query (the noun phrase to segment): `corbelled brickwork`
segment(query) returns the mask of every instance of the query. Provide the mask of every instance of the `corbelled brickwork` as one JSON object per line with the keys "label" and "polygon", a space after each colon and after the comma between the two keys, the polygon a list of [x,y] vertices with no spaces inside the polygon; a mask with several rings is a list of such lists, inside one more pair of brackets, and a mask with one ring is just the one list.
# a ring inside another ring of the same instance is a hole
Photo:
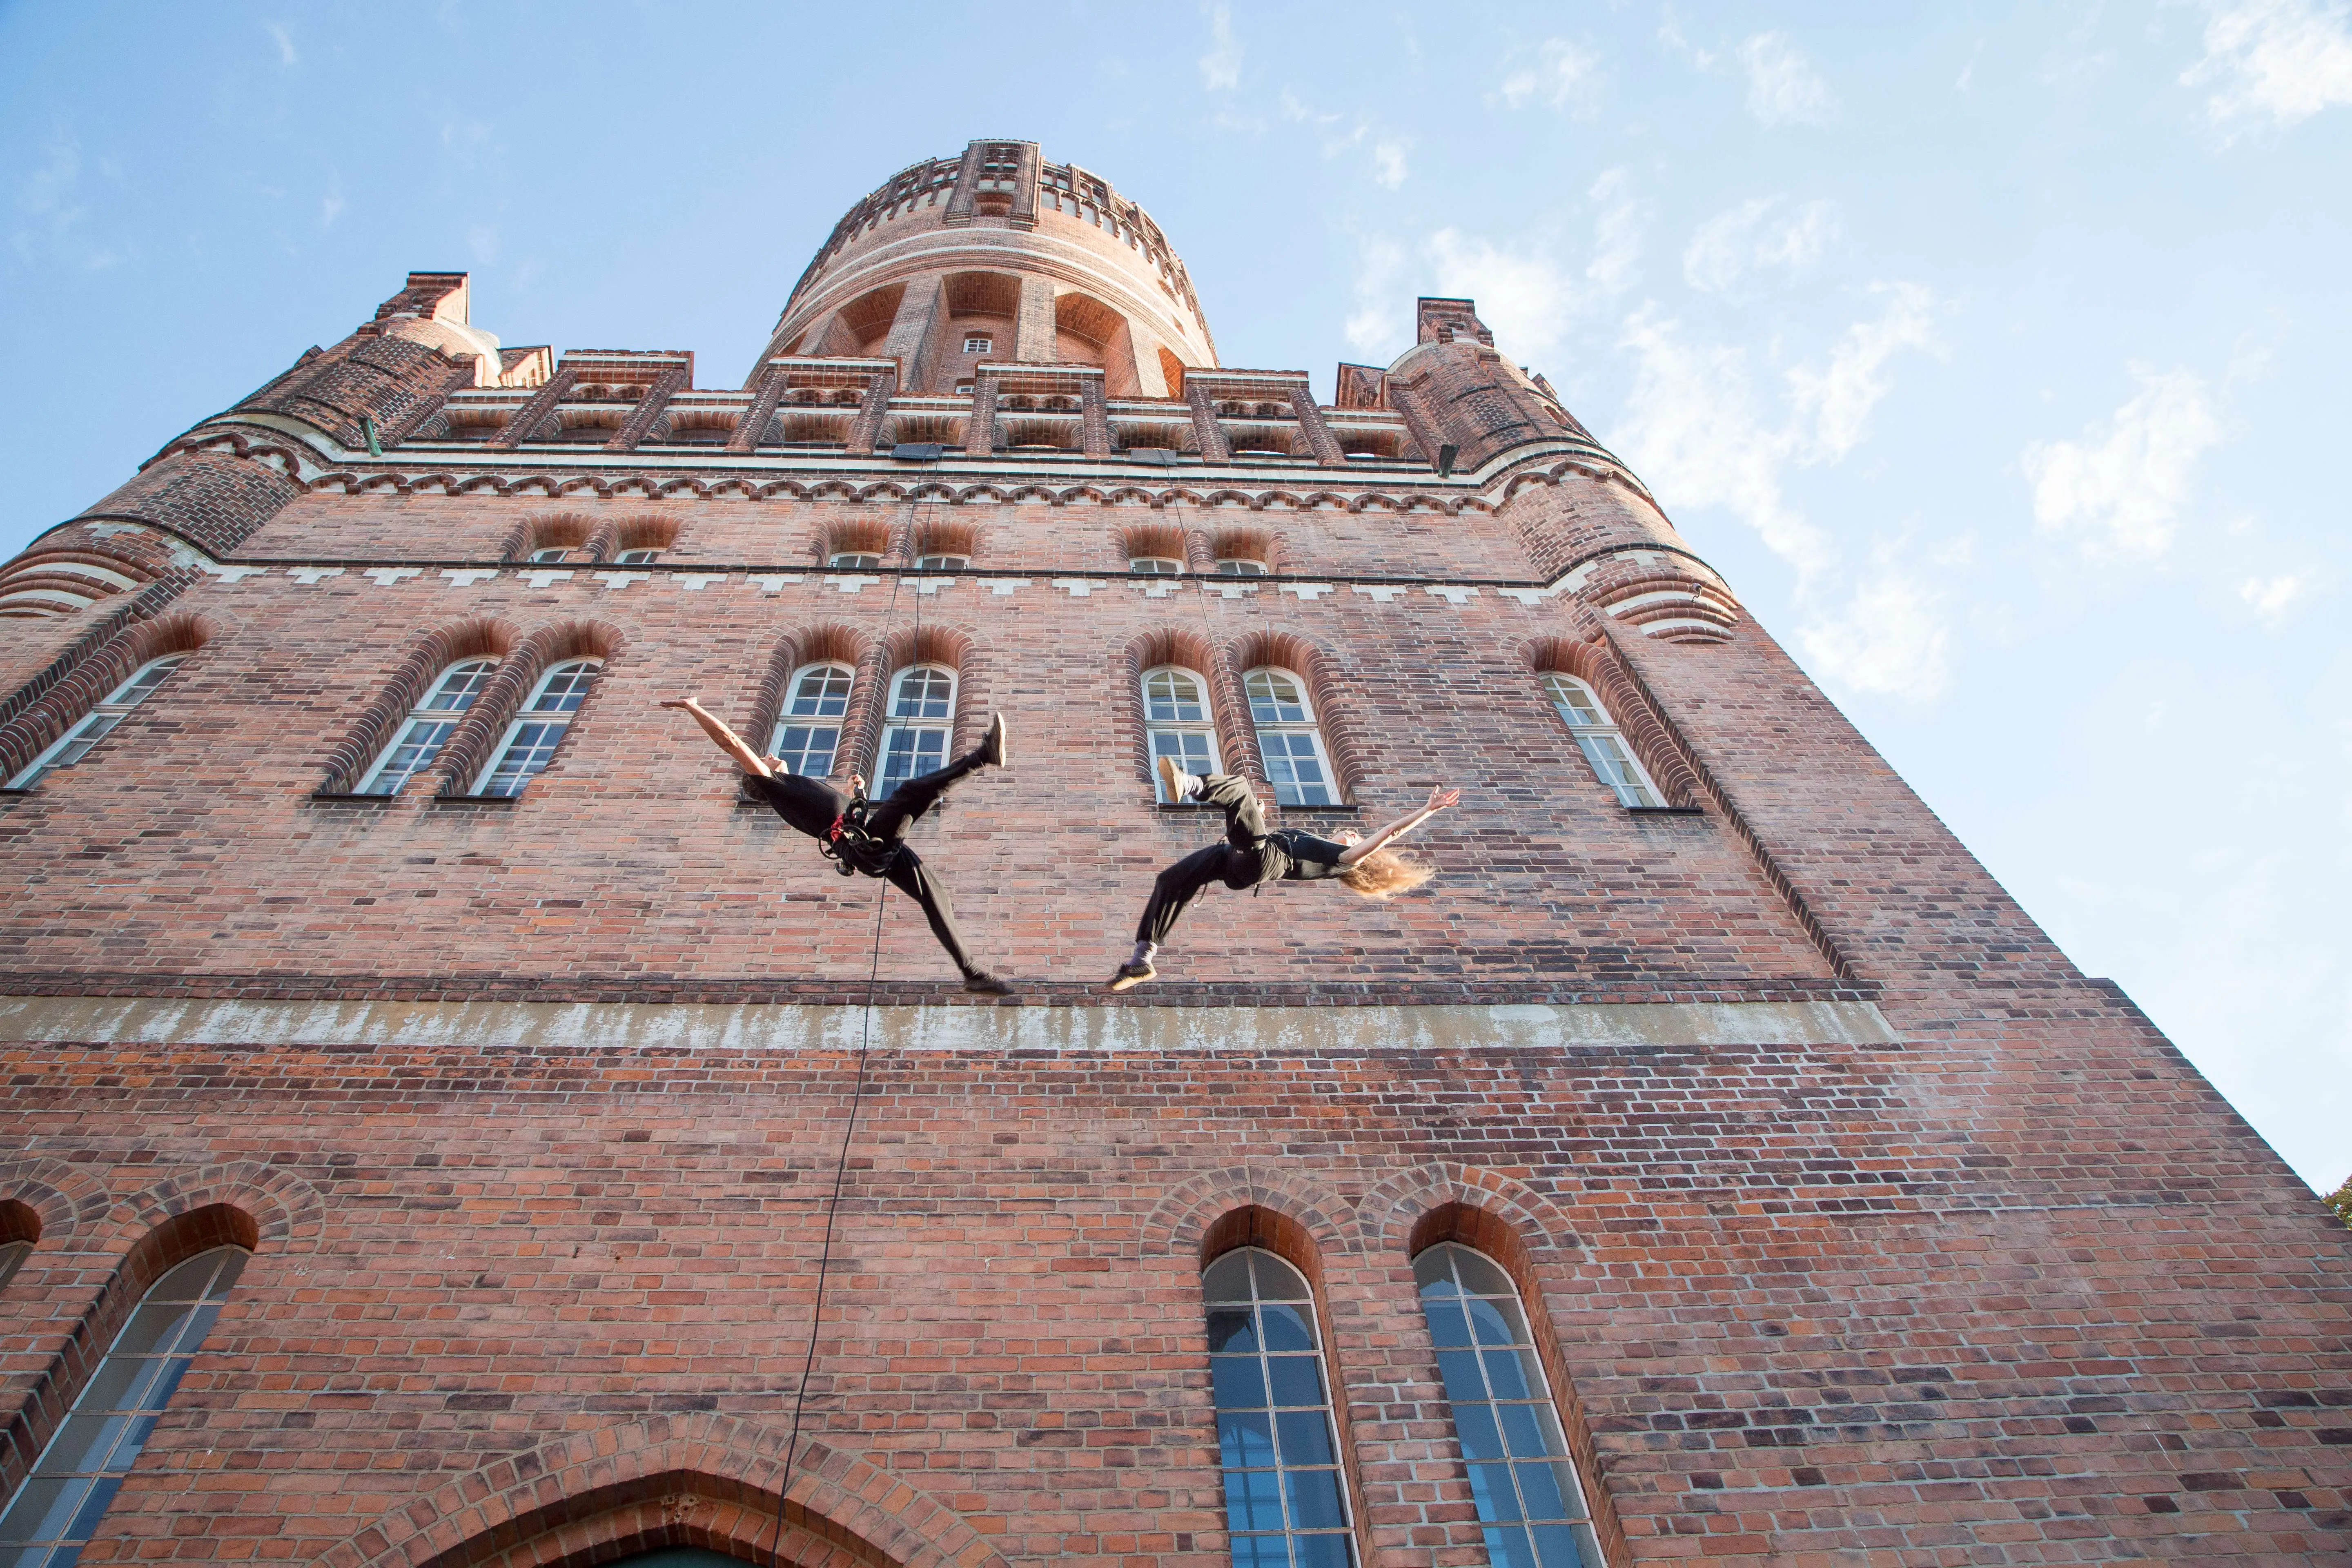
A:
{"label": "corbelled brickwork", "polygon": [[[12,779],[151,658],[186,656],[84,759],[0,797],[0,1240],[35,1244],[0,1298],[0,1489],[22,1482],[148,1284],[212,1246],[254,1256],[81,1560],[583,1565],[670,1543],[824,1568],[1061,1562],[1222,1568],[1231,1561],[1199,1274],[1230,1246],[1265,1247],[1307,1276],[1323,1324],[1357,1557],[1368,1568],[1477,1568],[1487,1552],[1412,1261],[1445,1240],[1484,1252],[1516,1281],[1611,1563],[2339,1563],[2352,1544],[2347,1234],[2113,985],[2081,975],[1792,663],[1627,470],[1496,344],[1470,300],[1423,300],[1415,348],[1316,403],[1298,372],[1219,369],[1181,263],[1139,208],[1031,143],[989,142],[902,173],[843,220],[744,389],[697,389],[689,355],[505,350],[470,323],[463,275],[419,272],[349,339],[180,438],[128,485],[0,571],[0,764]],[[1138,992],[1102,995],[1157,868],[1214,836],[1213,818],[1153,804],[1140,678],[1167,664],[1200,674],[1217,753],[1263,786],[1248,672],[1283,668],[1310,694],[1343,804],[1276,815],[1318,832],[1373,826],[1449,783],[1466,797],[1414,840],[1440,879],[1385,905],[1310,885],[1210,894]],[[914,837],[1011,1000],[966,996],[908,901],[831,871],[661,700],[690,692],[763,742],[801,667],[849,667],[839,766],[873,773],[893,675],[918,661],[954,671],[956,746],[1010,715],[1013,765],[965,782]],[[602,667],[548,765],[511,801],[468,796],[544,671],[582,657]],[[354,795],[440,670],[470,658],[490,672],[443,752],[394,797]],[[1637,810],[1603,783],[1543,692],[1548,671],[1586,682],[1654,789]]]}

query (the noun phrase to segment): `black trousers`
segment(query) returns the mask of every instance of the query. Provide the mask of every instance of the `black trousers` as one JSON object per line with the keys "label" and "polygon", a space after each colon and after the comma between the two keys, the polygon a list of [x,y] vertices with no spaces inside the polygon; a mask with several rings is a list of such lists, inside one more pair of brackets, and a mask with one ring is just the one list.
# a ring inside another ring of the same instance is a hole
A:
{"label": "black trousers", "polygon": [[1213,774],[1204,779],[1200,798],[1206,804],[1222,807],[1225,815],[1227,844],[1209,846],[1184,858],[1159,874],[1137,931],[1138,941],[1162,944],[1183,912],[1211,887],[1221,882],[1237,891],[1282,876],[1284,859],[1271,844],[1261,805],[1245,781],[1234,775]]}
{"label": "black trousers", "polygon": [[[865,821],[869,835],[896,844],[897,851],[883,877],[918,902],[934,936],[962,973],[970,975],[977,967],[955,924],[951,904],[944,887],[903,840],[908,827],[939,800],[951,785],[982,764],[973,753],[943,768],[902,783],[889,798],[869,808]],[[773,808],[793,827],[813,837],[824,840],[831,826],[851,803],[850,798],[821,780],[776,773],[766,780],[766,794]]]}

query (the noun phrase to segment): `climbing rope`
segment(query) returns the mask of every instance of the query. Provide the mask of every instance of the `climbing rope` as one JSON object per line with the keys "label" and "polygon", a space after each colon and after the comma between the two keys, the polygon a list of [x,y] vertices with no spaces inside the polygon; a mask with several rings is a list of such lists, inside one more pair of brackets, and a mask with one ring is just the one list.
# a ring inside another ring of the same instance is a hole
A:
{"label": "climbing rope", "polygon": [[[803,1371],[795,1392],[786,1455],[766,1557],[769,1568],[780,1568],[780,1550],[789,1489],[795,1469],[808,1391],[817,1354],[833,1243],[848,1162],[869,1077],[871,1032],[889,883],[878,877],[874,927],[853,1089],[824,1215],[816,1285]],[[894,574],[891,600],[886,611],[886,628],[895,629],[898,599],[907,569],[903,564]],[[919,503],[909,511],[908,552],[919,550]],[[919,649],[922,595],[918,591],[914,611],[915,643]],[[887,683],[883,694],[883,731],[887,734],[889,696]],[[887,763],[877,752],[877,781]]]}

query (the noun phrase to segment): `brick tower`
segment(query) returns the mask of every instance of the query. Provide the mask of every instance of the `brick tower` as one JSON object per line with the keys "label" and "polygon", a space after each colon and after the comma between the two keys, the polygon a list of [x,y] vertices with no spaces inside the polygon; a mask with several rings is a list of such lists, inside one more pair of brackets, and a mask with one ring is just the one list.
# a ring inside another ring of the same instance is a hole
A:
{"label": "brick tower", "polygon": [[[986,141],[898,174],[842,218],[741,388],[699,389],[689,352],[509,349],[473,325],[465,275],[419,272],[348,337],[165,445],[131,480],[0,568],[0,1563],[244,1561],[394,1568],[648,1562],[1000,1568],[1069,1558],[1135,1568],[1562,1568],[1573,1563],[2341,1562],[2347,1546],[2347,1234],[2113,984],[2082,976],[1788,658],[1626,468],[1496,343],[1469,300],[1421,300],[1416,344],[1387,368],[1341,364],[1328,405],[1301,371],[1223,368],[1182,265],[1150,218],[1098,175]],[[913,835],[1010,999],[967,995],[908,899],[832,869],[663,699],[691,694],[803,773],[890,776],[895,759],[958,755],[1003,710],[1015,745]],[[1212,893],[1175,932],[1151,984],[1103,994],[1156,870],[1218,836],[1221,817],[1159,796],[1160,753],[1241,775],[1284,827],[1369,829],[1449,783],[1466,797],[1413,840],[1440,877],[1387,903],[1324,885]]]}

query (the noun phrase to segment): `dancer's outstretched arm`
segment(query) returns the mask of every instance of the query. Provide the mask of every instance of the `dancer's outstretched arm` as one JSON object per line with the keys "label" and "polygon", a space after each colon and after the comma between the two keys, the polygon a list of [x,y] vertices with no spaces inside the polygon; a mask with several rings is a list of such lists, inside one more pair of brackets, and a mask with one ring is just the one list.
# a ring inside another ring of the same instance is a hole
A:
{"label": "dancer's outstretched arm", "polygon": [[773,765],[761,756],[726,723],[702,708],[694,698],[663,700],[660,707],[684,710],[745,773],[762,778],[772,776],[775,771]]}
{"label": "dancer's outstretched arm", "polygon": [[1433,787],[1427,805],[1382,826],[1368,837],[1356,840],[1340,857],[1339,865],[1353,866],[1367,856],[1389,843],[1406,835],[1439,812],[1458,803],[1461,791],[1438,785]]}

